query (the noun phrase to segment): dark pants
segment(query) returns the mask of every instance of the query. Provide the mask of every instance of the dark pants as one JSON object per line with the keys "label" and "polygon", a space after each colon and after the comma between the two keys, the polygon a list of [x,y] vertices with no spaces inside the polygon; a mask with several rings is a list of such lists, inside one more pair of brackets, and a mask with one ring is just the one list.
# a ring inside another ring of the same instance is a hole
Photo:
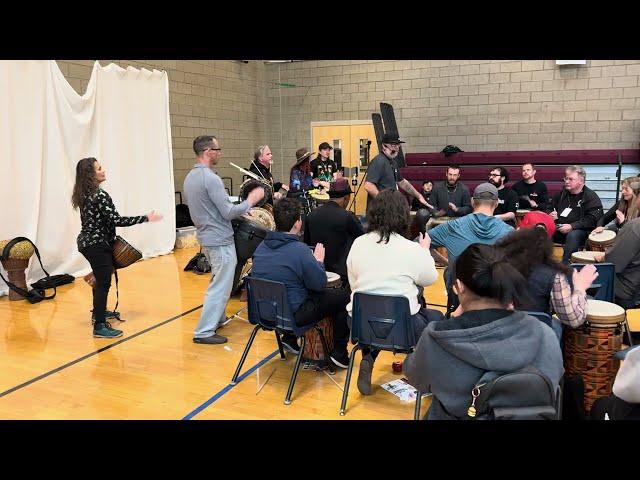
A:
{"label": "dark pants", "polygon": [[571,254],[579,250],[584,245],[589,233],[587,230],[571,230],[567,235],[563,234],[557,231],[553,235],[553,242],[564,244],[564,250],[562,260],[562,264],[569,265],[571,258]]}
{"label": "dark pants", "polygon": [[294,314],[295,321],[298,326],[304,326],[317,323],[328,316],[333,318],[334,336],[334,351],[346,354],[346,349],[349,338],[349,328],[347,324],[347,317],[346,306],[349,302],[350,298],[349,293],[341,289],[326,289],[322,292],[310,292],[307,298]]}
{"label": "dark pants", "polygon": [[96,326],[100,323],[105,323],[105,313],[108,295],[111,284],[111,278],[113,271],[113,249],[105,244],[101,245],[94,245],[81,250],[80,251],[89,262],[91,266],[96,279],[96,283],[93,289],[93,310]]}
{"label": "dark pants", "polygon": [[[430,323],[434,321],[439,321],[444,319],[444,315],[440,311],[431,309],[421,308],[418,312],[410,317],[410,321],[413,325],[416,342],[418,341],[423,331],[427,326]],[[373,362],[377,357],[380,351],[375,349],[370,349],[367,347],[362,347],[362,353],[363,357],[370,354]],[[349,315],[348,320],[348,326],[351,328],[352,319]]]}

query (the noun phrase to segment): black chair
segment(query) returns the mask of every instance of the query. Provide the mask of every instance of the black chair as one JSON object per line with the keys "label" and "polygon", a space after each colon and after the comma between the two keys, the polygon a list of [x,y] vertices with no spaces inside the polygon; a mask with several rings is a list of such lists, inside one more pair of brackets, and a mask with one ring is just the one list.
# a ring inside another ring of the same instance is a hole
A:
{"label": "black chair", "polygon": [[[392,351],[394,353],[411,353],[416,343],[415,333],[410,318],[411,317],[408,298],[401,296],[379,295],[358,292],[354,294],[353,301],[351,333],[351,340],[355,345],[351,352],[343,393],[340,411],[340,415],[345,415],[348,393],[356,352],[364,347],[380,350]],[[420,403],[422,392],[417,392],[416,403],[416,416],[419,416]]]}
{"label": "black chair", "polygon": [[[291,333],[302,340],[301,344],[284,403],[288,406],[291,402],[291,396],[298,373],[305,344],[304,332],[314,328],[318,331],[324,350],[325,358],[329,358],[330,352],[324,335],[318,324],[312,324],[301,327],[297,326],[293,315],[290,309],[285,284],[267,280],[246,276],[247,294],[248,318],[250,323],[256,325],[252,332],[230,384],[235,385],[258,330],[274,331],[277,339],[281,360],[286,359],[280,336],[284,333]],[[328,369],[331,374],[335,372],[329,361]]]}

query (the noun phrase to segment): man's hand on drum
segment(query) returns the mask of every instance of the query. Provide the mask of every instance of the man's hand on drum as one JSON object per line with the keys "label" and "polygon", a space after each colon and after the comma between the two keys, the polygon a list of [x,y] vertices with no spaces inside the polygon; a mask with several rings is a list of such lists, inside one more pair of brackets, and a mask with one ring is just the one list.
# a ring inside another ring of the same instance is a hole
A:
{"label": "man's hand on drum", "polygon": [[598,263],[600,263],[604,262],[605,258],[605,254],[604,252],[600,252],[598,253],[594,253],[593,256],[594,260]]}
{"label": "man's hand on drum", "polygon": [[162,220],[163,216],[162,214],[155,212],[155,209],[148,214],[147,215],[148,221],[151,222],[156,222]]}
{"label": "man's hand on drum", "polygon": [[592,232],[593,233],[600,233],[604,231],[604,227],[602,226],[598,226],[600,227],[596,227]]}
{"label": "man's hand on drum", "polygon": [[314,256],[318,262],[324,263],[325,255],[325,248],[323,244],[321,243],[317,243],[314,250]]}
{"label": "man's hand on drum", "polygon": [[326,181],[319,181],[318,184],[326,190],[330,190],[330,183]]}
{"label": "man's hand on drum", "polygon": [[248,202],[251,207],[255,206],[258,203],[264,198],[265,194],[264,188],[262,187],[256,187],[248,194],[247,199]]}
{"label": "man's hand on drum", "polygon": [[586,264],[579,272],[574,270],[572,277],[574,289],[580,290],[584,292],[591,286],[594,280],[598,277],[598,273],[594,264]]}

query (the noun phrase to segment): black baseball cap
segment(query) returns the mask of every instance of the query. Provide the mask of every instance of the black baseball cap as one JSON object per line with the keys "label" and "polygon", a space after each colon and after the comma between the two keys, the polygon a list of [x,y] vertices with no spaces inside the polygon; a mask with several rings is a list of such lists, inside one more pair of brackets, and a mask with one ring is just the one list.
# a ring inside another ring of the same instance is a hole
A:
{"label": "black baseball cap", "polygon": [[318,146],[318,150],[329,149],[333,149],[333,147],[327,142],[323,142]]}

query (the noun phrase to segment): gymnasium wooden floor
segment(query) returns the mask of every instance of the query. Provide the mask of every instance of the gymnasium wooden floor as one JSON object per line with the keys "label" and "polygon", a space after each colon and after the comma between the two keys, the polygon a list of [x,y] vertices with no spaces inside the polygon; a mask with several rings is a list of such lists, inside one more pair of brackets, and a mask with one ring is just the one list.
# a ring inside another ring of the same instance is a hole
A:
{"label": "gymnasium wooden floor", "polygon": [[[120,311],[125,322],[113,321],[115,327],[124,330],[124,336],[116,340],[94,339],[90,322],[91,288],[81,279],[59,288],[56,299],[32,305],[24,301],[9,302],[7,295],[0,298],[0,355],[3,367],[0,372],[0,419],[308,419],[412,419],[414,404],[402,402],[378,385],[402,377],[392,372],[391,363],[405,356],[382,352],[375,364],[373,377],[374,395],[362,397],[356,387],[358,356],[352,379],[346,416],[340,417],[339,410],[346,370],[338,369],[333,378],[324,372],[300,370],[289,407],[283,402],[295,357],[289,354],[286,361],[280,361],[274,335],[260,331],[245,363],[240,382],[234,387],[229,383],[253,327],[245,320],[236,318],[219,331],[230,339],[225,345],[200,345],[192,343],[192,333],[200,315],[203,295],[210,277],[182,270],[197,248],[177,250],[172,254],[136,263],[120,273]],[[429,303],[445,305],[445,296],[441,268],[438,283],[426,289],[425,295]],[[233,297],[227,306],[227,316],[237,312],[246,304]],[[109,307],[115,305],[115,288],[111,289]],[[428,398],[423,401],[423,414],[430,404]]]}

